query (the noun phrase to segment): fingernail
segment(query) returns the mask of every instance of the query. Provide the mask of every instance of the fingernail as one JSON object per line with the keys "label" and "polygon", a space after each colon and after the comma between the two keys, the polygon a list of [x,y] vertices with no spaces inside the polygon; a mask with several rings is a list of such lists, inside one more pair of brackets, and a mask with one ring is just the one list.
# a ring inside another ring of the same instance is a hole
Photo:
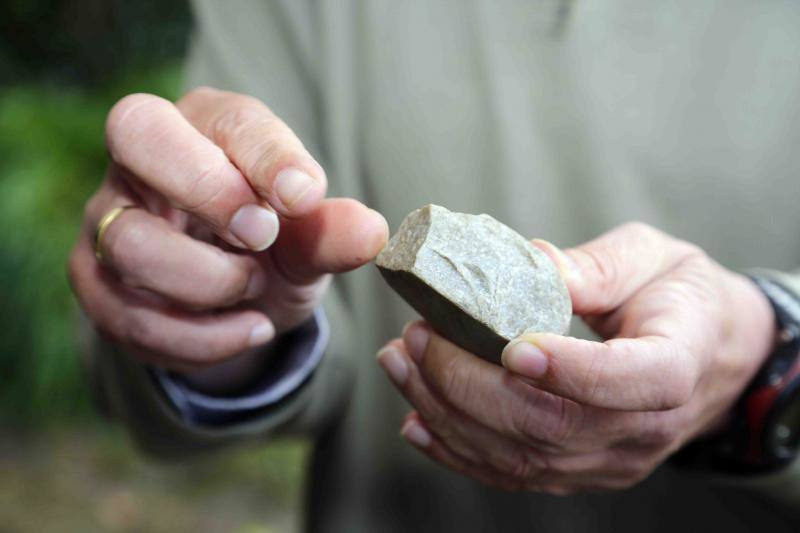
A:
{"label": "fingernail", "polygon": [[580,274],[579,267],[575,261],[558,247],[548,241],[541,239],[533,239],[531,242],[540,247],[546,248],[549,253],[548,255],[553,259],[559,271],[564,279],[577,278]]}
{"label": "fingernail", "polygon": [[527,341],[514,341],[506,347],[502,354],[502,363],[508,370],[529,378],[540,378],[547,372],[548,360],[544,352],[537,346]]}
{"label": "fingernail", "polygon": [[392,347],[386,347],[379,352],[377,358],[379,363],[396,386],[403,386],[407,380],[409,370],[405,360],[398,350]]}
{"label": "fingernail", "polygon": [[255,251],[262,251],[271,245],[277,237],[279,229],[279,223],[277,215],[273,212],[259,205],[251,204],[240,208],[232,218],[229,227],[229,231],[249,248]]}
{"label": "fingernail", "polygon": [[369,210],[380,220],[384,228],[383,234],[383,240],[381,244],[381,249],[385,246],[390,234],[390,228],[386,219],[383,214],[376,210],[370,208]]}
{"label": "fingernail", "polygon": [[263,293],[266,285],[266,277],[261,269],[257,268],[251,275],[246,288],[243,298],[246,299],[255,299]]}
{"label": "fingernail", "polygon": [[401,430],[401,435],[412,444],[421,448],[426,448],[430,445],[432,438],[431,433],[415,420],[408,420]]}
{"label": "fingernail", "polygon": [[430,338],[430,332],[428,328],[418,321],[411,321],[403,328],[402,336],[407,348],[409,354],[414,361],[418,363],[421,362]]}
{"label": "fingernail", "polygon": [[275,332],[274,327],[271,322],[264,322],[252,328],[249,339],[249,346],[254,347],[262,345],[269,341],[273,338]]}
{"label": "fingernail", "polygon": [[315,187],[317,181],[306,173],[296,168],[287,168],[280,171],[276,176],[274,186],[275,193],[286,208],[291,209],[302,200],[305,195]]}

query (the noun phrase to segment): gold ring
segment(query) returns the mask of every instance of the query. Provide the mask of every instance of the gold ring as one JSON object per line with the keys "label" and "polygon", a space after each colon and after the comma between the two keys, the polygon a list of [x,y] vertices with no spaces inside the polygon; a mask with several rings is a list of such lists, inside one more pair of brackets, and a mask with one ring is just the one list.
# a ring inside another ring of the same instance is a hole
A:
{"label": "gold ring", "polygon": [[97,226],[94,236],[94,252],[97,259],[102,263],[103,261],[103,253],[101,247],[101,242],[103,237],[111,223],[119,217],[126,209],[139,207],[135,205],[122,205],[114,208],[108,211],[100,220]]}

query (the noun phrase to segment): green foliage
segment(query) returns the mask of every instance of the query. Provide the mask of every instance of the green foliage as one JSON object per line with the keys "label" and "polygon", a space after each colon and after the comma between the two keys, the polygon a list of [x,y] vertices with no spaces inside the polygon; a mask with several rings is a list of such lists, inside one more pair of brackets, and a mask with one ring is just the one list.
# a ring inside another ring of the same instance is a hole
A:
{"label": "green foliage", "polygon": [[134,70],[147,65],[159,64],[184,55],[191,18],[188,3],[184,0],[4,0],[0,5],[0,84],[15,83],[22,79],[45,79],[87,86],[105,83],[114,78],[121,67]]}
{"label": "green foliage", "polygon": [[0,339],[0,419],[27,422],[86,414],[89,410],[88,396],[79,366],[77,332],[78,309],[69,289],[66,274],[66,260],[79,230],[84,204],[101,180],[106,164],[103,130],[106,113],[117,99],[130,92],[147,91],[173,99],[177,97],[180,85],[180,70],[175,64],[130,72],[96,89],[28,84],[0,88],[0,288],[0,324],[4,325]]}

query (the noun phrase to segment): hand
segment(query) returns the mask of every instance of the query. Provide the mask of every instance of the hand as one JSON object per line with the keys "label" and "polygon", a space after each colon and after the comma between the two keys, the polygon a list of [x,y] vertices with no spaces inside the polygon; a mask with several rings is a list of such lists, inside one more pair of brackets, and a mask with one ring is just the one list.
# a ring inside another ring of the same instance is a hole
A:
{"label": "hand", "polygon": [[[371,260],[384,245],[389,230],[382,216],[351,199],[325,199],[326,175],[293,132],[260,101],[247,96],[202,87],[190,92],[175,105],[157,96],[138,94],[125,97],[112,108],[106,126],[107,146],[112,159],[104,182],[86,206],[84,224],[68,265],[71,283],[85,311],[101,332],[128,348],[144,362],[179,371],[191,371],[229,360],[303,323],[319,304],[331,273],[351,270]],[[94,233],[101,218],[115,206],[134,205],[142,209],[127,209],[109,225],[100,244],[104,263],[97,262],[93,250]]]}
{"label": "hand", "polygon": [[542,491],[555,494],[627,488],[643,479],[666,458],[690,440],[721,427],[735,401],[770,351],[774,334],[774,319],[768,302],[749,280],[718,265],[694,246],[640,224],[628,224],[575,249],[562,252],[543,240],[534,243],[553,257],[569,287],[574,309],[607,342],[595,342],[551,334],[532,334],[513,341],[504,350],[502,368],[475,357],[436,334],[423,322],[413,323],[378,353],[380,364],[414,408],[402,425],[402,434],[426,454],[443,465],[491,485],[514,490]]}

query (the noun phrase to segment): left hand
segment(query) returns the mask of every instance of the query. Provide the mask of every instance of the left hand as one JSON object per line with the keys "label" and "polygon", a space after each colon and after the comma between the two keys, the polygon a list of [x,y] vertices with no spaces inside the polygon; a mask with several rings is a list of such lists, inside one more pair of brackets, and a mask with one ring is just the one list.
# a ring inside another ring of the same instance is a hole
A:
{"label": "left hand", "polygon": [[478,358],[440,337],[424,322],[413,323],[379,352],[379,362],[415,410],[408,414],[401,431],[405,438],[439,463],[492,486],[557,494],[627,488],[646,478],[666,458],[692,439],[722,427],[733,405],[771,350],[775,330],[772,310],[763,295],[749,280],[718,265],[698,248],[642,224],[626,224],[580,247],[562,252],[545,241],[534,242],[555,260],[570,290],[574,311],[607,341],[600,343],[547,333],[526,335],[509,343],[503,354],[503,368]]}

